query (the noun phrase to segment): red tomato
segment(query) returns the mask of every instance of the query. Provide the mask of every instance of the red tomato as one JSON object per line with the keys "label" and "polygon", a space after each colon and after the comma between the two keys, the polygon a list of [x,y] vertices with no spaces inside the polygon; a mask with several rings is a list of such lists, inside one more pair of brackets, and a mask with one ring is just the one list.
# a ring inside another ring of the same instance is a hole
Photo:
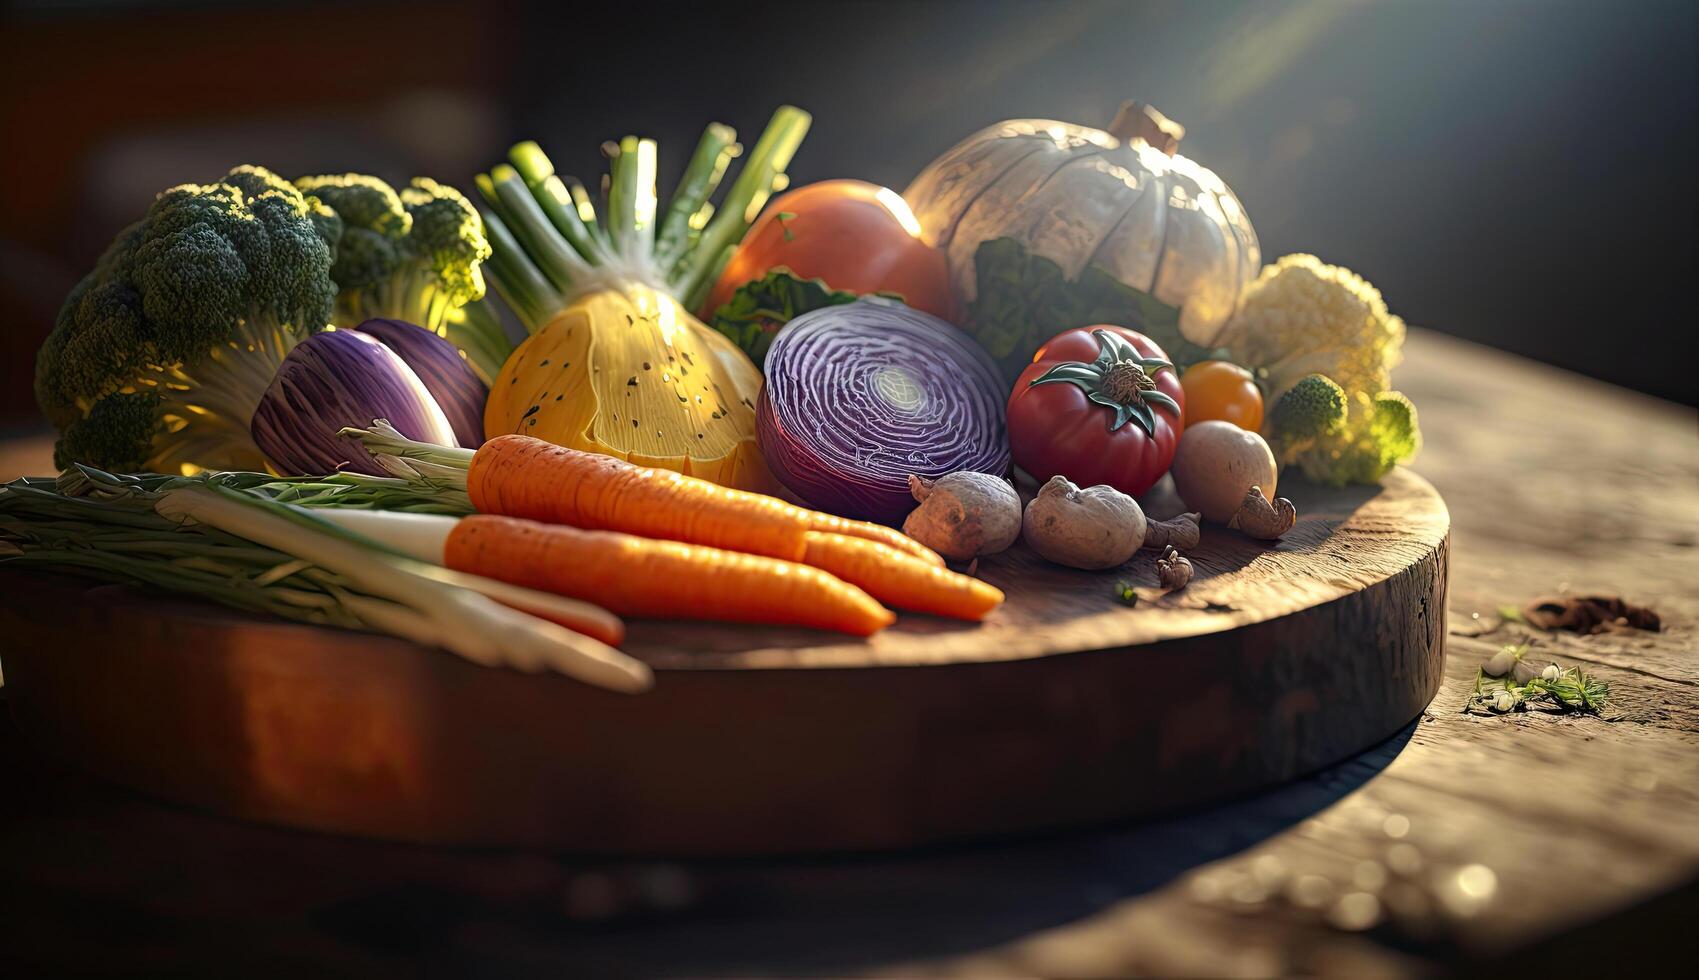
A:
{"label": "red tomato", "polygon": [[769,203],[731,257],[700,312],[706,320],[742,285],[761,278],[774,267],[784,267],[803,279],[822,278],[831,288],[858,293],[891,292],[902,296],[908,305],[946,319],[953,319],[954,305],[945,256],[921,241],[919,225],[898,193],[863,181],[840,179],[813,183],[786,192]]}
{"label": "red tomato", "polygon": [[1008,405],[1008,428],[1014,462],[1041,483],[1059,474],[1082,486],[1106,484],[1132,496],[1145,493],[1169,468],[1183,424],[1185,397],[1180,381],[1163,349],[1141,334],[1123,327],[1103,325],[1065,331],[1046,342],[1017,380]]}

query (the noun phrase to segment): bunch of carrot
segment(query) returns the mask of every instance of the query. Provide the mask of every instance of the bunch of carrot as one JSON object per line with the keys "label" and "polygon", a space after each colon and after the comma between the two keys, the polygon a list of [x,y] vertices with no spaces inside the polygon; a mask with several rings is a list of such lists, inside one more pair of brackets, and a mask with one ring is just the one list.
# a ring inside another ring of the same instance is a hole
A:
{"label": "bunch of carrot", "polygon": [[891,528],[806,510],[773,497],[731,489],[669,470],[653,469],[515,434],[489,439],[470,459],[466,487],[478,514],[459,521],[444,544],[444,561],[450,568],[590,601],[621,615],[710,619],[803,625],[868,636],[895,620],[887,606],[971,620],[982,619],[1004,600],[1001,591],[983,581],[949,571],[937,554]]}

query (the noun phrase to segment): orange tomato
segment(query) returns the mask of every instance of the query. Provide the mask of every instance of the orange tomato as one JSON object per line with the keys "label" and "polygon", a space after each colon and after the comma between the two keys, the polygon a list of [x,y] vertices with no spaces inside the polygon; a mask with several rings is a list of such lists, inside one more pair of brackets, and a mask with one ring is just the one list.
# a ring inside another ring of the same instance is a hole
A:
{"label": "orange tomato", "polygon": [[1251,372],[1233,363],[1219,360],[1210,360],[1195,363],[1182,374],[1181,383],[1185,393],[1185,421],[1187,425],[1210,420],[1225,421],[1249,431],[1258,431],[1262,425],[1264,407],[1262,396]]}
{"label": "orange tomato", "polygon": [[762,278],[774,267],[785,267],[802,279],[822,278],[831,288],[858,293],[890,292],[902,296],[908,305],[946,319],[953,319],[954,303],[944,254],[921,241],[919,226],[904,200],[895,191],[862,181],[835,178],[792,189],[771,201],[744,237],[712,289],[699,314],[705,321],[744,284]]}

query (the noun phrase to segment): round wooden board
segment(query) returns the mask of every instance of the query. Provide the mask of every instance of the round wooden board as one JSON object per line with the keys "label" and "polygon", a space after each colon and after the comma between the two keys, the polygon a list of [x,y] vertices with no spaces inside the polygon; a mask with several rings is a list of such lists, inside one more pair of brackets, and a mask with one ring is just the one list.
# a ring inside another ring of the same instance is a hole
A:
{"label": "round wooden board", "polygon": [[[206,605],[73,580],[6,573],[0,580],[0,654],[13,718],[38,745],[145,793],[236,816],[319,830],[431,843],[530,846],[585,852],[709,855],[887,848],[1085,825],[1204,804],[1299,776],[1381,741],[1419,714],[1442,676],[1449,514],[1430,484],[1401,470],[1377,487],[1282,486],[1302,514],[1297,528],[1273,545],[1213,527],[1190,555],[1199,573],[1186,591],[1162,597],[1148,551],[1114,572],[1084,573],[1049,565],[1021,547],[981,563],[979,574],[1006,590],[1010,601],[984,625],[908,616],[870,642],[799,630],[633,621],[627,649],[657,668],[656,689],[639,697],[611,694],[564,678],[486,669],[398,640],[256,618]],[[1118,579],[1141,586],[1135,609],[1113,597]]]}

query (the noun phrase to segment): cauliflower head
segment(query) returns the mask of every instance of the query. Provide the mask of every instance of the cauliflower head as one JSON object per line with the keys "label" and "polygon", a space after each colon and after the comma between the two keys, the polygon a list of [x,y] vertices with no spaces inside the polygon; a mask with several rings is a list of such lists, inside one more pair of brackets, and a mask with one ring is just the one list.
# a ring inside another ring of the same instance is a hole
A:
{"label": "cauliflower head", "polygon": [[1390,372],[1399,362],[1406,329],[1403,321],[1389,312],[1379,291],[1360,276],[1342,267],[1325,264],[1312,254],[1286,255],[1265,268],[1244,294],[1241,305],[1221,341],[1242,362],[1265,373],[1269,396],[1276,399],[1312,372],[1330,378],[1348,392],[1378,392],[1390,388]]}
{"label": "cauliflower head", "polygon": [[1349,269],[1325,264],[1312,255],[1294,253],[1265,268],[1248,290],[1222,341],[1239,361],[1259,372],[1272,407],[1263,431],[1281,464],[1297,466],[1312,480],[1333,485],[1376,482],[1395,465],[1411,460],[1421,444],[1414,405],[1391,387],[1391,370],[1399,363],[1406,329],[1402,320],[1389,312],[1379,291]]}

